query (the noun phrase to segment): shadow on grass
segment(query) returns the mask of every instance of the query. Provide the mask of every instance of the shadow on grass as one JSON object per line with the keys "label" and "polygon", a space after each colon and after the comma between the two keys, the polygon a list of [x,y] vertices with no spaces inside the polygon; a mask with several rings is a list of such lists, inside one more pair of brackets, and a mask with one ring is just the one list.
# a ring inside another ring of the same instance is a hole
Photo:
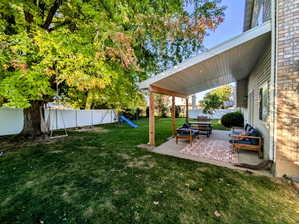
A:
{"label": "shadow on grass", "polygon": [[[108,130],[104,132],[71,132],[69,137],[52,144],[40,144],[26,147],[7,153],[4,157],[0,157],[0,180],[1,184],[0,193],[0,223],[67,223],[239,223],[298,223],[298,218],[295,212],[299,205],[297,197],[288,186],[264,177],[255,177],[227,169],[168,156],[154,154],[137,148],[137,144],[146,143],[148,135],[147,120],[140,120],[138,129],[133,129],[127,126],[119,127],[112,125],[102,126]],[[161,141],[167,138],[170,132],[170,127],[165,123],[161,127]],[[219,217],[215,216],[215,211],[220,213]]]}

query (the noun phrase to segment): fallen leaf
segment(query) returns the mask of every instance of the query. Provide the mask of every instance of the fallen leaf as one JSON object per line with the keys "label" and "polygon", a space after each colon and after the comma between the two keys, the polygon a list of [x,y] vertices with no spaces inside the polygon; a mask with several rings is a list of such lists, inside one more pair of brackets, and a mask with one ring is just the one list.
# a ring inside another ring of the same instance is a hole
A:
{"label": "fallen leaf", "polygon": [[198,191],[201,192],[204,190],[202,188],[198,188]]}
{"label": "fallen leaf", "polygon": [[220,217],[222,215],[217,211],[215,211],[214,214],[216,217]]}
{"label": "fallen leaf", "polygon": [[159,205],[159,201],[154,201],[154,203],[153,201],[154,205]]}

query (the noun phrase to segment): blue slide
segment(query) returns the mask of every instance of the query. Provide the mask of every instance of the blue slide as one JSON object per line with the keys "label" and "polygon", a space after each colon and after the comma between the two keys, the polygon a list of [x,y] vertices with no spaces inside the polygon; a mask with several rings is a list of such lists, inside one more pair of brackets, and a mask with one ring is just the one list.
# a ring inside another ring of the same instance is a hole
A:
{"label": "blue slide", "polygon": [[120,120],[125,122],[129,124],[131,127],[136,128],[139,126],[137,125],[131,121],[127,118],[122,115],[118,118],[120,118]]}

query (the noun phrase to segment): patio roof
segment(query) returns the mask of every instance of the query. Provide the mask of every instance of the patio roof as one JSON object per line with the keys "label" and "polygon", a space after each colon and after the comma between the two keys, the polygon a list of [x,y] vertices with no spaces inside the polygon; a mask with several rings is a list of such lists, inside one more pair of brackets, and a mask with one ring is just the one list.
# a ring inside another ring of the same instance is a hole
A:
{"label": "patio roof", "polygon": [[167,91],[184,95],[189,95],[212,88],[230,83],[235,81],[245,79],[252,70],[258,59],[264,51],[266,45],[270,40],[271,26],[270,22],[266,22],[266,23],[248,31],[213,48],[187,60],[170,69],[144,81],[138,84],[140,89],[149,89],[154,87]]}

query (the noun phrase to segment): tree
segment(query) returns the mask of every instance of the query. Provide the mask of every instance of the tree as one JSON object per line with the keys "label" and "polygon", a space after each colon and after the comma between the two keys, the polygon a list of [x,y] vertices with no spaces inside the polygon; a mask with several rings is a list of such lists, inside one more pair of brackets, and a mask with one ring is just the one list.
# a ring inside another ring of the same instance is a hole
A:
{"label": "tree", "polygon": [[166,118],[169,112],[170,102],[170,97],[166,95],[157,94],[155,97],[155,103],[157,111],[159,117]]}
{"label": "tree", "polygon": [[232,94],[232,87],[230,85],[227,85],[220,87],[209,92],[210,94],[214,94],[218,96],[222,102],[222,104],[227,101],[229,101],[230,98]]}
{"label": "tree", "polygon": [[[219,6],[219,0],[202,1],[198,0],[176,0],[162,1],[140,0],[125,1],[115,0],[33,0],[29,1],[15,0],[2,0],[0,4],[0,102],[2,106],[24,108],[25,120],[24,133],[29,133],[35,136],[40,134],[40,107],[46,103],[53,101],[54,96],[59,95],[59,99],[78,108],[111,107],[120,109],[124,107],[134,107],[141,102],[143,98],[135,83],[147,78],[149,74],[154,74],[181,61],[200,49],[202,40],[208,30],[214,30],[223,20],[223,12],[224,8]],[[192,13],[186,10],[187,4],[193,4]]]}
{"label": "tree", "polygon": [[219,108],[221,107],[223,103],[219,96],[215,94],[211,93],[207,93],[209,94],[206,94],[202,101],[201,100],[200,104],[203,108],[203,111],[204,113],[213,114],[214,110]]}

